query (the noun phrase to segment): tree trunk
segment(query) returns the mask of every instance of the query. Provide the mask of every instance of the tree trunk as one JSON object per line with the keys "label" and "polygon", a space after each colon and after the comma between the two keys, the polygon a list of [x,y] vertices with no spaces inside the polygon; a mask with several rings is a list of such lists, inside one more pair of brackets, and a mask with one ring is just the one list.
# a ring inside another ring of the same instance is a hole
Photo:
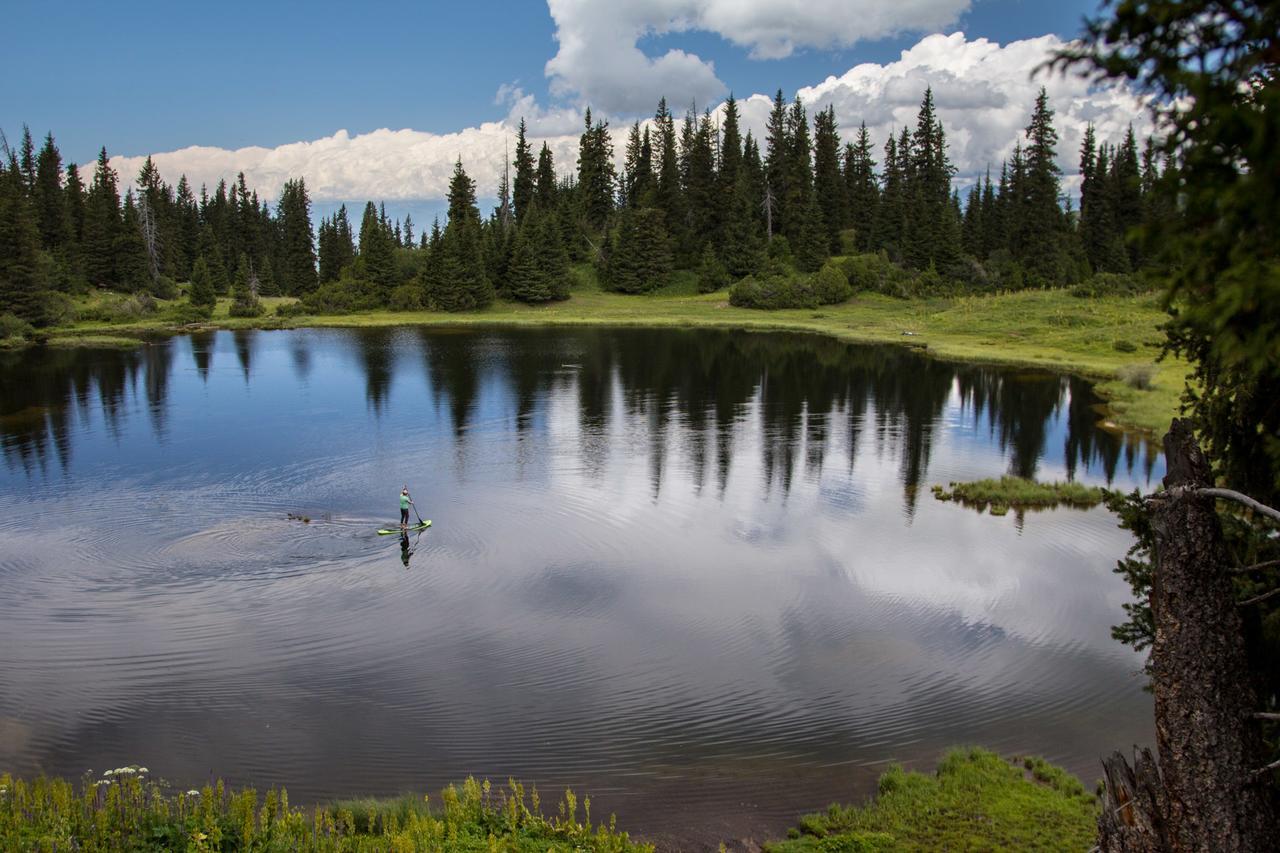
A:
{"label": "tree trunk", "polygon": [[1223,536],[1212,499],[1195,495],[1194,489],[1212,486],[1209,466],[1186,421],[1174,420],[1164,444],[1168,468],[1163,491],[1150,499],[1156,565],[1150,598],[1156,633],[1151,656],[1157,742],[1163,786],[1162,808],[1168,849],[1176,851],[1257,851],[1278,849],[1280,832],[1271,779],[1254,777],[1265,755],[1259,729],[1250,716],[1260,707],[1248,670],[1242,627]]}
{"label": "tree trunk", "polygon": [[1136,751],[1133,768],[1118,751],[1103,761],[1105,785],[1101,812],[1098,819],[1100,849],[1112,853],[1165,853],[1169,848],[1164,813],[1163,785],[1157,763],[1148,749]]}

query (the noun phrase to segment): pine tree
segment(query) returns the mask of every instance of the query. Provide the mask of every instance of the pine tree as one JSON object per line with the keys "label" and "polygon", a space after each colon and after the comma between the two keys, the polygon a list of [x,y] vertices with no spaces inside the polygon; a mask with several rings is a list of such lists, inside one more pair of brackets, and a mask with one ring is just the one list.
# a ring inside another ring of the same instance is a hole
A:
{"label": "pine tree", "polygon": [[898,154],[898,142],[891,133],[886,142],[884,151],[883,192],[878,205],[877,217],[874,222],[873,235],[870,248],[874,250],[884,250],[892,259],[900,260],[902,256],[902,241],[906,231],[907,221],[906,181],[903,167]]}
{"label": "pine tree", "polygon": [[814,116],[814,189],[821,212],[830,254],[838,254],[842,251],[841,233],[847,218],[848,202],[845,183],[840,168],[840,157],[841,147],[834,107],[830,107]]}
{"label": "pine tree", "polygon": [[110,167],[105,148],[101,148],[97,166],[85,203],[84,235],[82,239],[82,260],[84,272],[91,285],[103,287],[116,287],[121,283],[116,270],[116,247],[121,227],[120,206],[116,172]]}
{"label": "pine tree", "polygon": [[778,88],[766,128],[766,150],[763,163],[767,195],[770,201],[771,236],[775,233],[790,234],[786,202],[792,195],[790,186],[792,146],[787,110],[782,90]]}
{"label": "pine tree", "polygon": [[280,249],[281,257],[280,270],[282,278],[280,283],[286,293],[297,296],[311,292],[317,285],[316,261],[313,230],[310,215],[310,202],[303,178],[285,182],[277,208],[281,240]]}
{"label": "pine tree", "polygon": [[29,197],[34,193],[37,170],[37,163],[33,139],[29,127],[24,123],[22,142],[21,140],[19,163],[23,181],[23,194]]}
{"label": "pine tree", "polygon": [[814,193],[808,193],[799,222],[799,229],[794,251],[795,263],[798,270],[809,273],[818,272],[829,255],[828,249],[829,243],[824,218]]}
{"label": "pine tree", "polygon": [[698,283],[698,289],[700,293],[711,293],[727,287],[730,282],[729,272],[720,260],[710,242],[704,245],[697,271]]}
{"label": "pine tree", "polygon": [[625,154],[622,199],[624,206],[633,207],[652,205],[654,188],[651,141],[648,128],[641,129],[639,121],[636,121],[630,130]]}
{"label": "pine tree", "polygon": [[[787,113],[787,129],[789,144],[786,161],[788,175],[781,207],[785,215],[783,232],[795,247],[802,239],[802,232],[814,223],[807,222],[810,216],[809,206],[814,194],[814,176],[812,158],[812,146],[807,115],[802,101],[797,95]],[[817,224],[821,230],[821,211]]]}
{"label": "pine tree", "polygon": [[546,210],[554,209],[557,202],[558,187],[553,155],[545,141],[540,151],[538,160],[534,193],[534,202],[540,205]]}
{"label": "pine tree", "polygon": [[248,254],[242,253],[239,258],[232,291],[232,303],[229,310],[230,315],[234,317],[251,317],[261,315],[264,311],[259,299],[259,280]]}
{"label": "pine tree", "polygon": [[66,180],[63,192],[67,218],[70,230],[69,239],[75,245],[78,250],[84,234],[86,194],[83,182],[80,176],[77,164],[72,163],[67,166],[66,175]]}
{"label": "pine tree", "polygon": [[430,277],[424,282],[428,299],[439,309],[449,311],[467,311],[482,308],[491,303],[494,297],[494,287],[487,274],[481,221],[476,202],[474,182],[468,177],[459,158],[450,182],[449,193],[449,221],[432,254],[437,256],[430,267]]}
{"label": "pine tree", "polygon": [[639,208],[620,212],[617,226],[611,239],[610,250],[605,270],[604,281],[607,289],[627,293],[641,293],[658,289],[667,283],[672,269],[670,241],[663,224],[663,212],[653,208]]}
{"label": "pine tree", "polygon": [[116,242],[114,248],[114,266],[119,279],[119,285],[130,292],[144,292],[149,290],[153,282],[137,206],[130,189],[126,194],[123,208],[121,225],[116,234]]}
{"label": "pine tree", "polygon": [[1053,111],[1049,108],[1046,90],[1042,87],[1038,95],[1031,120],[1026,130],[1027,139],[1025,200],[1020,219],[1022,223],[1019,258],[1031,280],[1045,287],[1063,283],[1066,273],[1064,234],[1066,225],[1058,200],[1060,192],[1060,170],[1056,163],[1056,146],[1058,137],[1052,123]]}
{"label": "pine tree", "polygon": [[1080,162],[1079,169],[1081,177],[1079,219],[1078,229],[1087,259],[1094,269],[1098,269],[1100,257],[1101,236],[1098,232],[1098,222],[1100,197],[1104,182],[1097,173],[1097,149],[1095,127],[1091,123],[1087,125],[1080,152]]}
{"label": "pine tree", "polygon": [[512,199],[515,217],[519,220],[524,217],[533,202],[535,194],[535,163],[532,152],[532,148],[528,140],[525,120],[522,116],[519,124],[513,164],[515,168],[514,180],[512,190]]}
{"label": "pine tree", "polygon": [[685,156],[683,202],[686,213],[686,244],[679,249],[680,256],[691,260],[696,257],[701,243],[719,231],[719,222],[716,186],[714,130],[709,113],[705,113],[695,123],[691,131]]}
{"label": "pine tree", "polygon": [[1116,150],[1112,163],[1110,179],[1113,211],[1122,240],[1126,245],[1130,268],[1135,269],[1141,265],[1141,254],[1139,242],[1131,237],[1132,231],[1141,225],[1143,216],[1140,163],[1135,134],[1130,125],[1120,148]]}
{"label": "pine tree", "polygon": [[70,227],[62,187],[62,166],[60,154],[54,142],[52,134],[48,134],[37,158],[32,202],[35,209],[37,227],[44,250],[53,252],[63,248],[70,238]]}
{"label": "pine tree", "polygon": [[220,296],[229,293],[230,287],[230,278],[221,251],[218,246],[211,225],[206,225],[202,228],[197,244],[197,260],[203,259],[208,270],[215,294]]}
{"label": "pine tree", "polygon": [[187,280],[191,277],[200,228],[198,207],[185,174],[179,178],[175,200],[175,212],[177,223],[175,231],[176,241],[176,262],[175,277],[180,280]]}
{"label": "pine tree", "polygon": [[855,244],[860,252],[870,252],[873,248],[880,197],[880,191],[877,183],[872,144],[864,121],[854,143],[846,146],[844,170],[848,203],[848,222],[855,231]]}
{"label": "pine tree", "polygon": [[[380,304],[385,305],[389,303],[391,292],[397,282],[392,237],[388,232],[377,210],[371,201],[366,204],[361,223],[359,239],[359,257],[364,276],[371,288],[370,295]],[[339,253],[343,250],[335,227],[334,238],[335,251]]]}
{"label": "pine tree", "polygon": [[658,165],[654,198],[654,205],[662,214],[663,231],[670,239],[670,247],[684,245],[685,221],[674,121],[664,97],[659,102],[655,115],[658,151],[657,155]]}
{"label": "pine tree", "polygon": [[39,250],[39,233],[26,198],[26,181],[19,161],[11,156],[8,167],[0,171],[0,315],[10,313],[27,322],[39,323],[42,313],[41,286],[37,270],[37,254]]}
{"label": "pine tree", "polygon": [[517,300],[534,303],[568,298],[568,261],[559,237],[551,230],[557,228],[549,214],[535,208],[521,225],[516,237],[508,270],[510,295]]}
{"label": "pine tree", "polygon": [[598,121],[593,124],[591,112],[589,107],[585,113],[585,127],[579,141],[578,170],[579,201],[582,221],[587,229],[593,232],[600,232],[605,228],[614,206],[615,176],[612,142],[609,134],[607,121]]}
{"label": "pine tree", "polygon": [[194,306],[211,311],[216,303],[217,295],[211,272],[205,258],[201,256],[194,262],[190,280],[190,286],[188,294],[189,302]]}

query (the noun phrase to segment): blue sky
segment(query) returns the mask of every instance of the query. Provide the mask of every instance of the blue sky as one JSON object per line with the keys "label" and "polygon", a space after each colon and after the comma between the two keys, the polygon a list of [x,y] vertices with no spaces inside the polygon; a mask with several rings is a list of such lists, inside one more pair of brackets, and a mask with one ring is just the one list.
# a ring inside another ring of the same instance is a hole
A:
{"label": "blue sky", "polygon": [[[269,147],[327,136],[344,127],[353,135],[384,127],[445,133],[504,118],[509,107],[494,101],[499,86],[513,83],[547,107],[575,100],[552,95],[543,66],[557,53],[556,24],[544,3],[478,1],[464,4],[419,2],[290,4],[229,2],[202,4],[139,2],[116,4],[63,2],[54,11],[39,3],[12,4],[6,11],[0,65],[6,85],[0,99],[0,125],[14,142],[25,121],[37,136],[52,129],[67,160],[89,162],[102,144],[113,154],[136,155],[202,144],[232,149],[253,145]],[[863,62],[890,62],[927,32],[906,22],[903,34],[829,49],[802,48],[784,59],[751,59],[747,50],[712,32],[685,32],[640,38],[639,47],[651,57],[675,48],[711,61],[720,80],[739,95],[783,89],[789,93]],[[1077,33],[1081,17],[1097,9],[1094,0],[974,0],[955,26],[936,28],[1004,42],[1052,33],[1065,37]]]}

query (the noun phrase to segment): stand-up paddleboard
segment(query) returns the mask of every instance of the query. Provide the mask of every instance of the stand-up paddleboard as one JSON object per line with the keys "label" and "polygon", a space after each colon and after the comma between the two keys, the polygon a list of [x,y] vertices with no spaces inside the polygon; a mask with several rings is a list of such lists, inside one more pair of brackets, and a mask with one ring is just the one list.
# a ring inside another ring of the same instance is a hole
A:
{"label": "stand-up paddleboard", "polygon": [[421,531],[431,526],[431,520],[425,520],[418,524],[410,525],[404,528],[397,527],[393,528],[382,528],[377,531],[378,535],[390,535],[402,533],[409,533]]}

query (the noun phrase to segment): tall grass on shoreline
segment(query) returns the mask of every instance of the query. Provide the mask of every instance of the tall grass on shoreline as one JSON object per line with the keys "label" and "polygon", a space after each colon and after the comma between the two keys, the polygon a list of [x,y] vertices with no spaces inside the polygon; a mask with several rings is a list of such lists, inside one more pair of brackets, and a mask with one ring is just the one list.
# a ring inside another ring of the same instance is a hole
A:
{"label": "tall grass on shoreline", "polygon": [[318,853],[398,851],[596,851],[600,853],[641,853],[653,847],[633,842],[610,821],[592,828],[589,799],[579,800],[568,789],[558,804],[558,815],[544,818],[536,789],[527,797],[523,786],[512,780],[505,789],[471,779],[441,791],[439,804],[415,795],[389,800],[346,801],[307,810],[291,807],[285,789],[271,789],[263,798],[252,788],[232,790],[220,781],[200,790],[172,791],[164,783],[148,779],[145,767],[113,769],[96,781],[88,775],[77,785],[61,779],[39,778],[27,781],[0,774],[0,850],[152,851],[314,851]]}

